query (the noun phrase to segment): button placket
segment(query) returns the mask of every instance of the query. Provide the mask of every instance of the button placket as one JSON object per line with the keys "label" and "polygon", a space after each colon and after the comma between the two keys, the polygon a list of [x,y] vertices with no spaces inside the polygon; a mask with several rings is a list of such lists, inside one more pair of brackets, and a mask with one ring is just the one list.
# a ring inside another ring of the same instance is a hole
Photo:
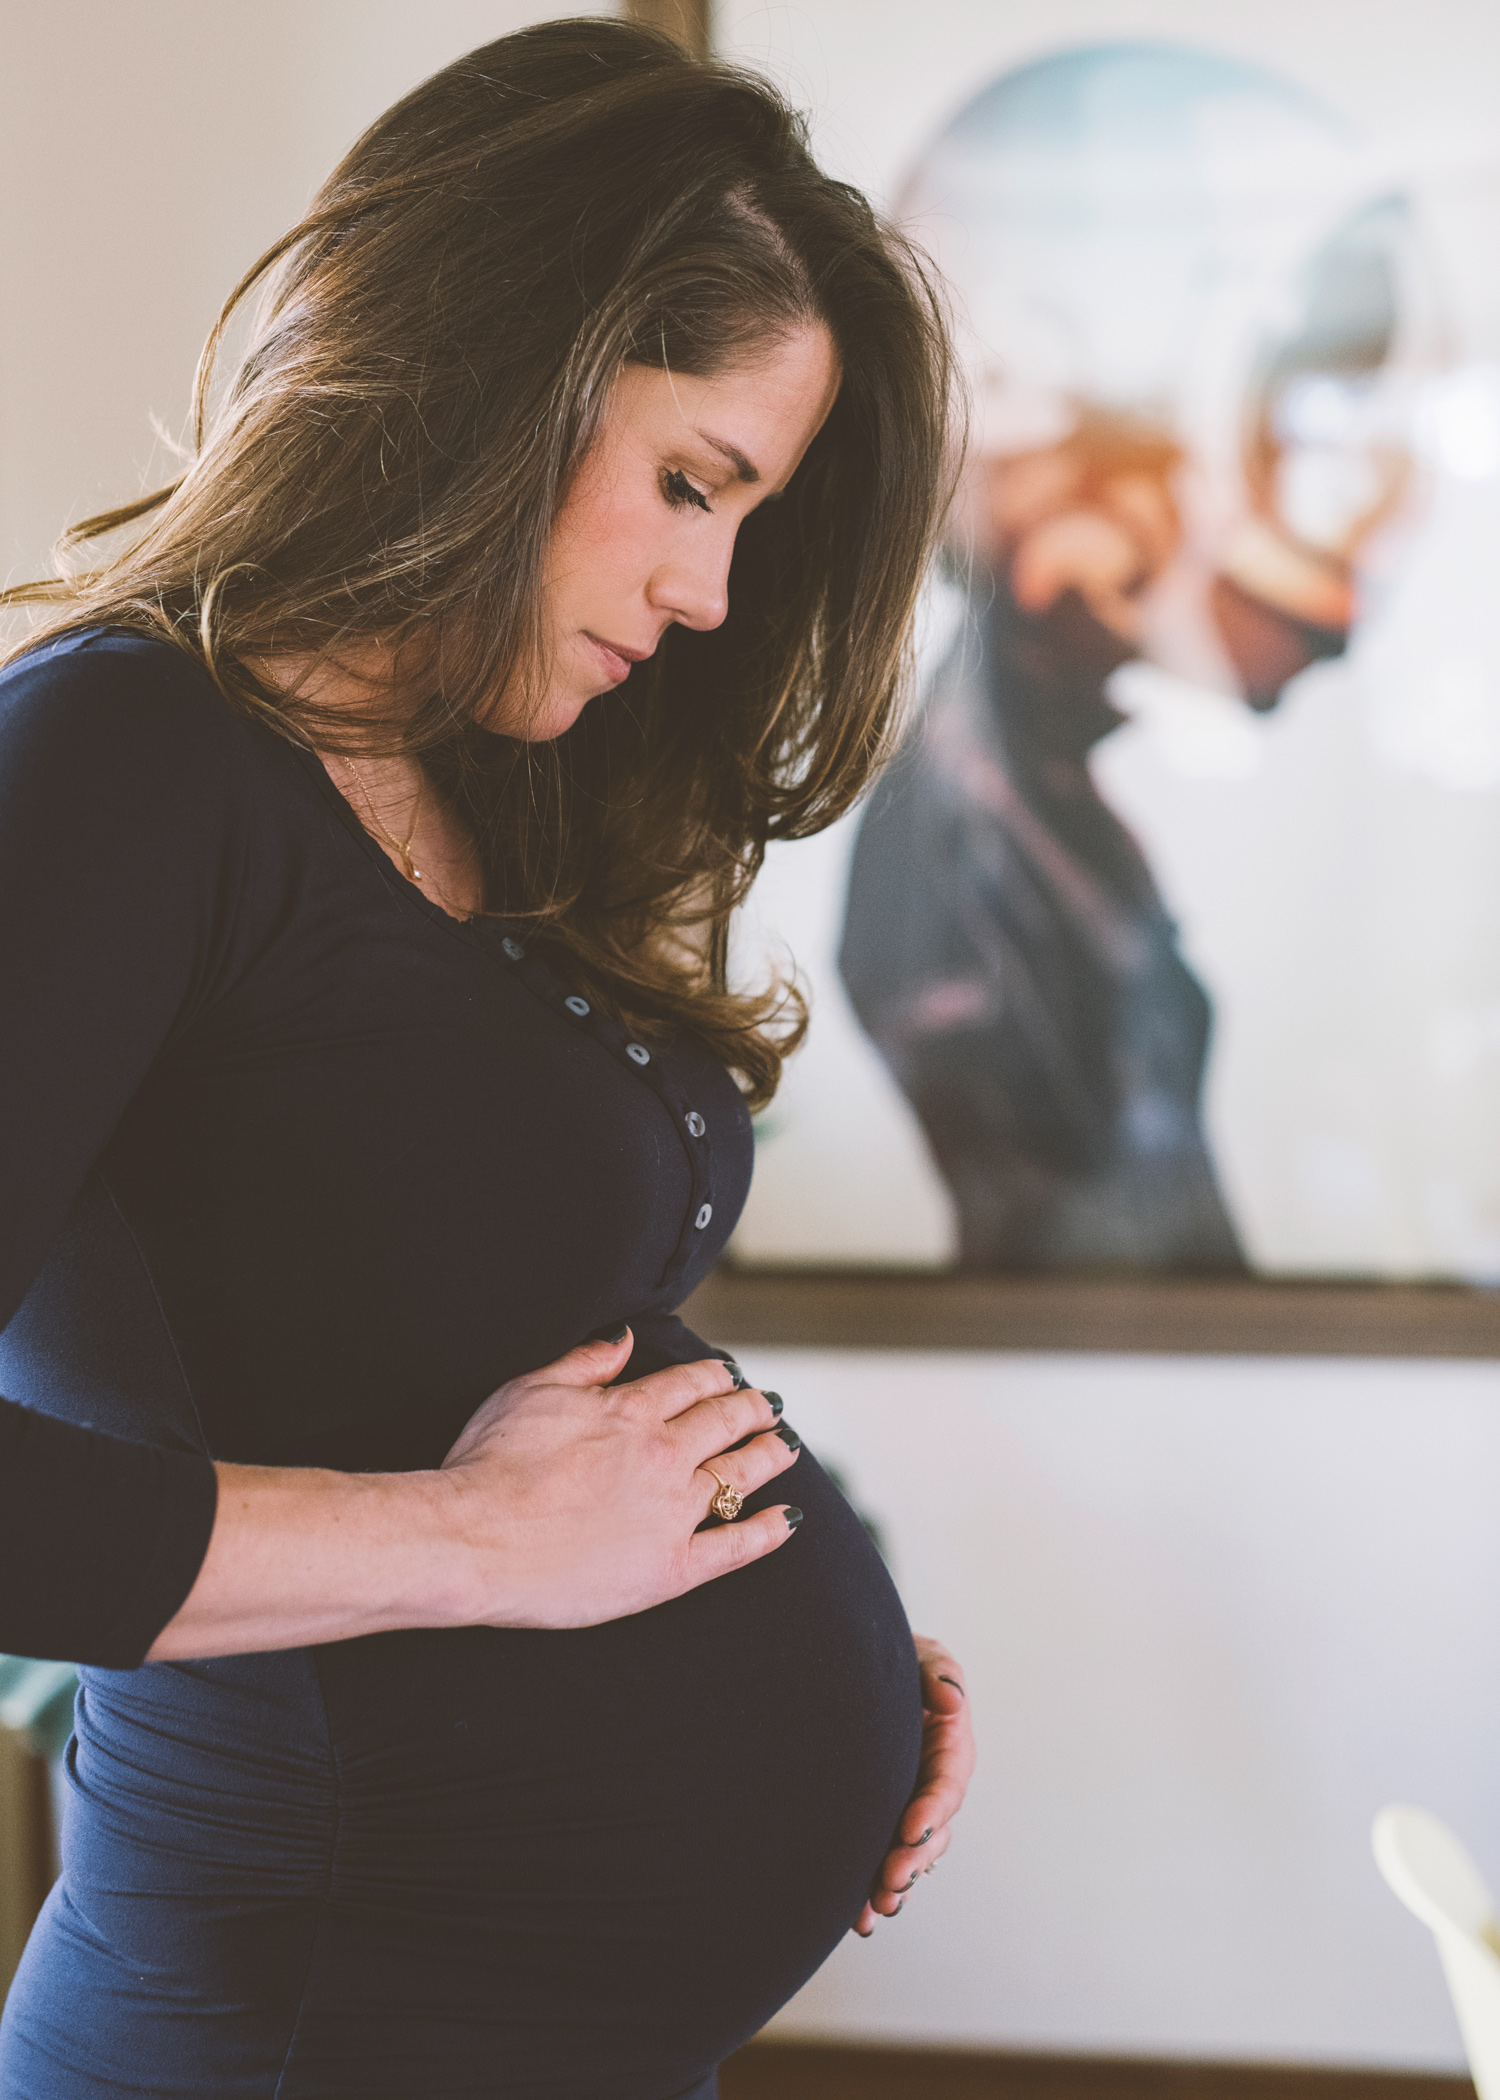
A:
{"label": "button placket", "polygon": [[596,1011],[581,994],[567,992],[548,962],[490,921],[499,935],[498,947],[526,987],[542,1004],[565,1010],[574,1025],[582,1025],[606,1049],[618,1056],[655,1092],[677,1130],[690,1172],[689,1198],[678,1242],[661,1276],[658,1288],[671,1288],[693,1260],[701,1258],[701,1235],[713,1218],[712,1148],[707,1139],[707,1121],[683,1096],[659,1058],[644,1045],[627,1037],[622,1026]]}
{"label": "button placket", "polygon": [[659,1058],[654,1056],[649,1066],[640,1067],[640,1077],[658,1093],[677,1130],[691,1176],[690,1195],[678,1244],[661,1278],[661,1288],[671,1288],[693,1262],[702,1260],[702,1234],[712,1220],[714,1207],[713,1156],[705,1119],[694,1109]]}

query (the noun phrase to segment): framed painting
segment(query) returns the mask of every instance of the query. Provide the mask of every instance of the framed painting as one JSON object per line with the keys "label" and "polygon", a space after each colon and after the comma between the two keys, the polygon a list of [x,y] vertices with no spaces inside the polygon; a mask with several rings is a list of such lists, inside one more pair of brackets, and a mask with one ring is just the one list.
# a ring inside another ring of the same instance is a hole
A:
{"label": "framed painting", "polygon": [[1289,1334],[1329,1317],[1331,1281],[1369,1300],[1369,1347],[1455,1329],[1489,1353],[1488,1287],[1500,1280],[1500,162],[1489,113],[1500,84],[1500,20],[1452,0],[1428,10],[1064,1],[1036,11],[956,1],[814,0],[794,12],[720,0],[715,48],[778,75],[813,112],[817,150],[897,216],[947,286],[972,401],[972,442],[949,542],[922,604],[909,732],[864,808],[816,841],[773,849],[739,944],[741,969],[793,964],[813,1004],[812,1032],[761,1127],[756,1185],[731,1253],[742,1304],[842,1284],[872,1307],[897,1273],[917,1328],[923,1276],[975,1304],[1053,1306],[1041,1328],[1065,1336],[1088,1288],[1201,1308],[1278,1304],[1259,1327]]}

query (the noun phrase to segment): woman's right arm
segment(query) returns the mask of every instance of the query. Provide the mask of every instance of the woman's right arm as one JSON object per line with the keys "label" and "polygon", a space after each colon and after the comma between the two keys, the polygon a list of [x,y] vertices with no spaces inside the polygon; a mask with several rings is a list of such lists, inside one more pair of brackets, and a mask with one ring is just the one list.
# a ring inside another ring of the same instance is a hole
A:
{"label": "woman's right arm", "polygon": [[720,1359],[679,1366],[620,1387],[609,1385],[631,1352],[628,1335],[619,1343],[592,1342],[487,1400],[442,1469],[385,1476],[224,1464],[128,1441],[0,1401],[0,1651],[130,1668],[140,1662],[292,1647],[405,1628],[469,1625],[574,1626],[626,1615],[729,1571],[785,1543],[798,1515],[781,1504],[734,1525],[698,1532],[715,1485],[702,1460],[747,1496],[794,1463],[763,1394],[734,1388]]}
{"label": "woman's right arm", "polygon": [[217,1485],[211,1461],[196,1454],[159,1450],[0,1400],[0,1651],[122,1667],[137,1664],[157,1632],[182,1602],[203,1560],[215,1519]]}

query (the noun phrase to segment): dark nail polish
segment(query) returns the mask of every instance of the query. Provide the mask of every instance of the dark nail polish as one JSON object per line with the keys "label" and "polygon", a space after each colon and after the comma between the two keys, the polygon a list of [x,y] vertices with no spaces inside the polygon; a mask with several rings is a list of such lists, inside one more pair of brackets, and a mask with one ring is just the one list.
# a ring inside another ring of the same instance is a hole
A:
{"label": "dark nail polish", "polygon": [[961,1696],[966,1697],[965,1688],[950,1677],[939,1674],[938,1681],[947,1683],[955,1689],[959,1690]]}
{"label": "dark nail polish", "polygon": [[905,1885],[908,1890],[914,1886],[919,1876],[919,1872],[914,1870],[909,1879],[908,1883]]}
{"label": "dark nail polish", "polygon": [[784,1410],[784,1403],[782,1397],[774,1391],[764,1391],[763,1396],[775,1415],[779,1418]]}
{"label": "dark nail polish", "polygon": [[624,1339],[629,1330],[629,1322],[621,1321],[609,1327],[594,1330],[586,1339],[601,1342],[607,1345],[616,1345]]}
{"label": "dark nail polish", "polygon": [[914,1847],[924,1845],[928,1842],[933,1834],[933,1829],[930,1825],[922,1833],[917,1840],[913,1841]]}
{"label": "dark nail polish", "polygon": [[774,1433],[778,1436],[789,1449],[795,1451],[801,1448],[801,1438],[790,1425],[783,1422],[779,1422]]}
{"label": "dark nail polish", "polygon": [[735,1360],[726,1358],[722,1360],[732,1379],[735,1390],[742,1390],[748,1388],[749,1382],[741,1367]]}
{"label": "dark nail polish", "polygon": [[803,1520],[804,1511],[794,1506],[788,1506],[784,1512],[785,1518],[789,1529],[795,1529]]}
{"label": "dark nail polish", "polygon": [[900,1897],[898,1901],[895,1912],[890,1915],[899,1915],[904,1908],[904,1897]]}

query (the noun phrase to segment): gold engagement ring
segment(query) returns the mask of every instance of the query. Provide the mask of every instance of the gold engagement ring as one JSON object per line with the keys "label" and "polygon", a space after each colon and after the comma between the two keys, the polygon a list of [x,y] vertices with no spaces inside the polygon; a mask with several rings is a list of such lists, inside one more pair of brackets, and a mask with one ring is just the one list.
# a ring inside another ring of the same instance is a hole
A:
{"label": "gold engagement ring", "polygon": [[732,1485],[725,1482],[709,1467],[705,1465],[701,1467],[717,1484],[717,1491],[710,1504],[710,1512],[727,1521],[732,1521],[738,1516],[743,1505],[743,1495]]}

